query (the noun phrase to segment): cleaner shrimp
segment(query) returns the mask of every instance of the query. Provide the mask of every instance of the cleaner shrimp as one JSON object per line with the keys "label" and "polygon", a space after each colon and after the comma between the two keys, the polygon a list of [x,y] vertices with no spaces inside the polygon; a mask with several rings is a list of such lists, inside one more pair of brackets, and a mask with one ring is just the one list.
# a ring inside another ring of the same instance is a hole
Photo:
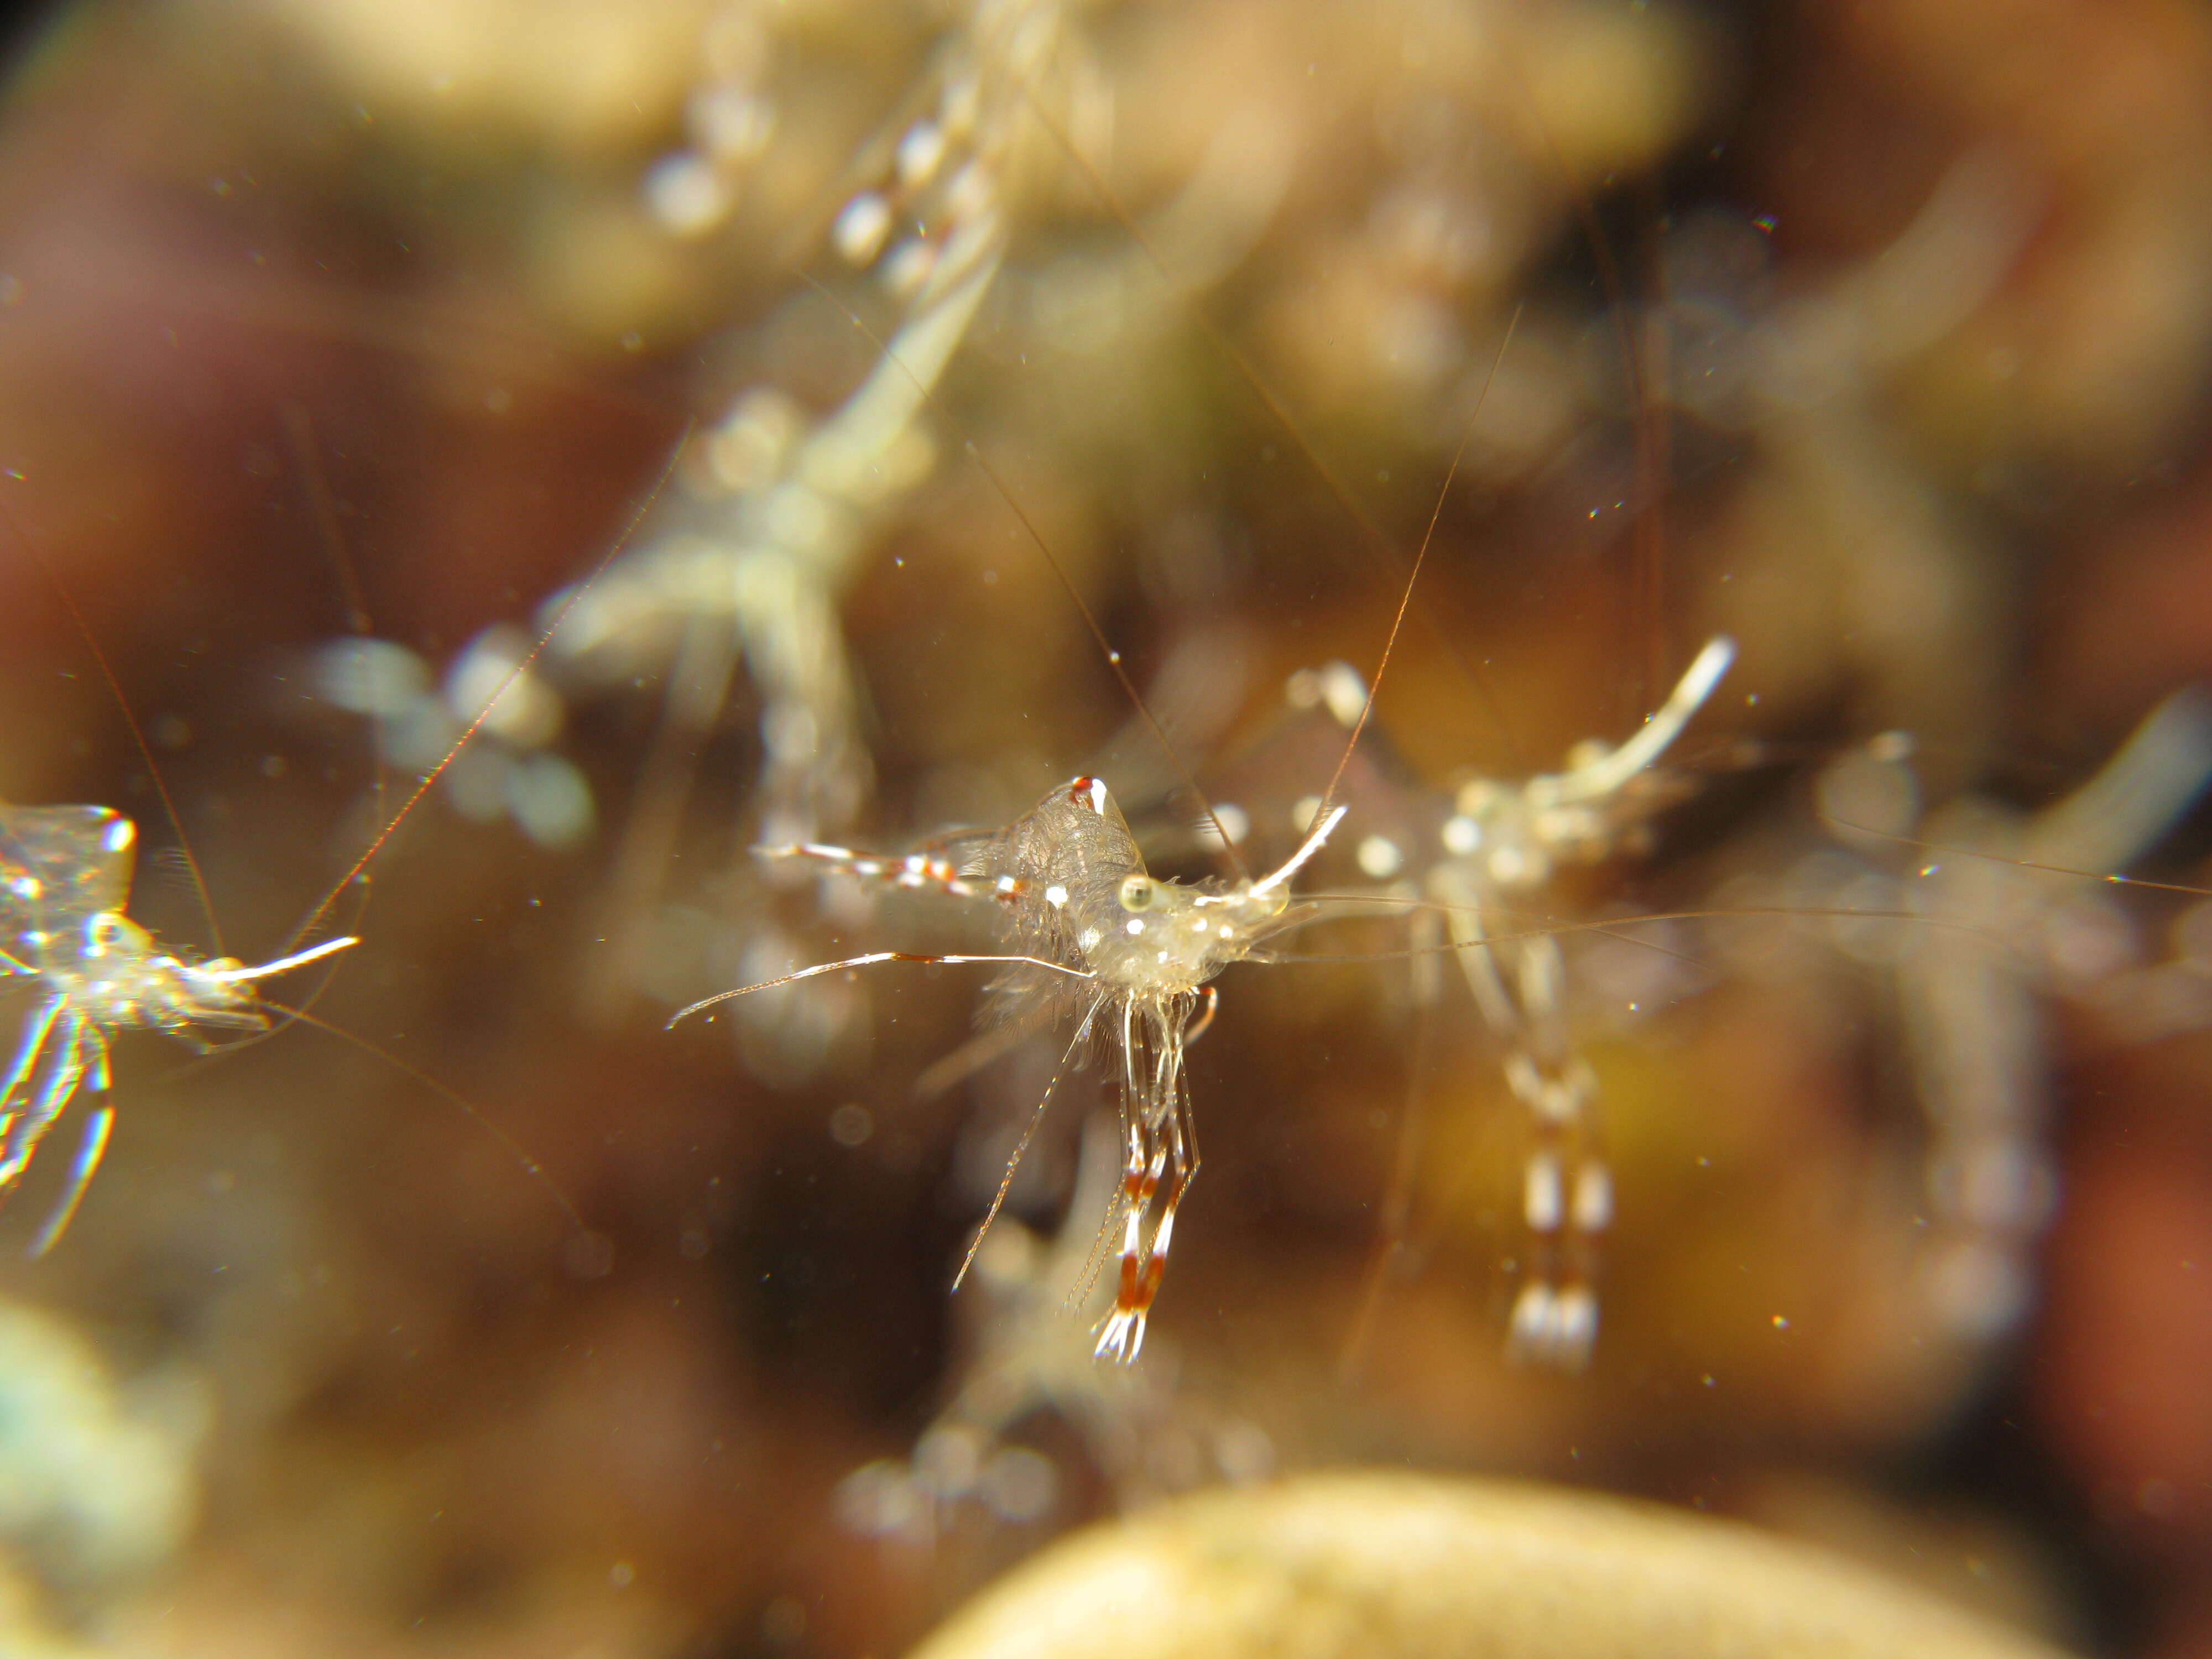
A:
{"label": "cleaner shrimp", "polygon": [[[856,877],[998,904],[1011,953],[986,957],[872,952],[718,994],[679,1011],[672,1024],[745,994],[823,974],[894,961],[999,964],[1004,971],[987,987],[990,1019],[1014,1030],[1048,1030],[1077,1020],[1060,1065],[1066,1066],[1096,1041],[1115,1053],[1126,1159],[1117,1205],[1123,1231],[1115,1303],[1097,1329],[1095,1353],[1130,1363],[1137,1359],[1167,1263],[1177,1212],[1200,1164],[1185,1068],[1185,1050],[1212,1024],[1218,999],[1210,982],[1227,965],[1255,957],[1266,940],[1311,914],[1292,905],[1288,884],[1324,843],[1348,809],[1334,806],[1318,818],[1304,844],[1279,868],[1260,878],[1213,878],[1192,885],[1153,878],[1103,781],[1083,775],[1050,791],[1034,810],[1004,829],[941,836],[918,852],[893,858],[819,845],[761,849],[764,856],[805,860]],[[954,1281],[963,1279],[1014,1176],[1012,1163]],[[1167,1188],[1157,1220],[1146,1226],[1164,1178]],[[1036,1108],[1041,1117],[1058,1083],[1057,1074]]]}

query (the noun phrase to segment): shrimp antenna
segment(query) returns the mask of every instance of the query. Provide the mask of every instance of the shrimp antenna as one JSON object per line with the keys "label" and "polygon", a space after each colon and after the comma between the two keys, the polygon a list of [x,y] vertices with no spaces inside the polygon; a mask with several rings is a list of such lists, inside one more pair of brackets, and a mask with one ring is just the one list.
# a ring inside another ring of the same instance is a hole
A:
{"label": "shrimp antenna", "polygon": [[[1465,423],[1406,580],[1377,667],[1349,738],[1321,799],[1325,809],[1333,799],[1369,720],[1409,611],[1414,590],[1433,540],[1440,518],[1494,380],[1521,320],[1523,307],[1516,305],[1496,352],[1473,411]],[[1332,826],[1335,819],[1322,814]]]}

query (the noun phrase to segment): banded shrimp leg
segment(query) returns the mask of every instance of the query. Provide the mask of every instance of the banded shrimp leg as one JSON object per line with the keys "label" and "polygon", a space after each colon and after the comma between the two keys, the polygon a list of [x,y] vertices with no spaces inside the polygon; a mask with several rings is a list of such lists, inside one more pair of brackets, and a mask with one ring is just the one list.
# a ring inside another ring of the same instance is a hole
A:
{"label": "banded shrimp leg", "polygon": [[[1477,782],[1462,792],[1442,846],[1376,850],[1376,864],[1414,865],[1410,885],[1439,907],[1416,925],[1456,914],[1449,935],[1487,1025],[1510,1051],[1507,1075],[1535,1127],[1522,1206],[1538,1240],[1537,1256],[1513,1311],[1511,1346],[1523,1357],[1572,1368],[1586,1361],[1597,1315],[1590,1279],[1596,1239],[1610,1216],[1610,1191],[1590,1110],[1595,1084],[1565,1031],[1564,958],[1556,940],[1492,942],[1479,914],[1505,897],[1530,898],[1559,864],[1608,859],[1666,802],[1652,799],[1650,768],[1723,672],[1734,647],[1717,639],[1687,669],[1680,687],[1638,738],[1522,784]],[[1637,620],[1657,622],[1662,532],[1659,513],[1666,443],[1654,434],[1662,370],[1626,316],[1629,301],[1582,182],[1524,84],[1494,112],[1468,107],[1474,124],[1540,130],[1541,143],[1519,131],[1508,148],[1526,152],[1531,194],[1571,204],[1611,302],[1635,457],[1632,532]],[[1380,173],[1392,186],[1367,225],[1345,240],[1369,257],[1359,267],[1394,322],[1431,307],[1440,330],[1450,311],[1437,301],[1458,289],[1461,305],[1488,296],[1446,258],[1431,267],[1406,244],[1389,246],[1402,212],[1435,239],[1424,247],[1448,246],[1464,185],[1437,157],[1427,157],[1392,179],[1395,155]],[[1304,432],[1241,328],[1232,331],[1192,295],[1182,306],[1267,411],[1273,434],[1287,437],[1386,571],[1404,571],[1392,540]],[[1095,164],[1066,133],[1054,132],[1072,162],[1170,290],[1184,286]],[[1393,351],[1401,401],[1443,404],[1474,386],[1480,365],[1464,364],[1455,383],[1439,369],[1406,368]],[[1474,658],[1425,616],[1476,695],[1510,729]],[[1427,433],[1449,434],[1461,416],[1424,422]],[[1626,504],[1609,489],[1587,517]],[[1667,654],[1657,626],[1650,633],[1655,671]],[[1357,335],[1332,327],[1316,331],[1333,344]],[[1543,246],[1534,237],[1514,257],[1534,259]],[[1347,355],[1333,370],[1348,377],[1358,372]],[[1480,860],[1469,855],[1485,834],[1491,838]],[[1347,706],[1365,710],[1364,688]]]}
{"label": "banded shrimp leg", "polygon": [[[2058,1181],[2047,1141],[2055,1003],[2069,1003],[2120,1042],[2147,1041],[2212,1022],[2198,907],[2176,919],[2172,958],[2142,966],[2136,921],[2112,890],[2126,886],[2201,896],[2203,890],[2120,874],[2169,836],[2212,781],[2212,706],[2200,686],[2162,701],[2089,780],[2030,815],[1976,794],[1924,806],[1905,735],[1889,733],[1830,763],[1815,783],[1820,814],[1832,844],[1777,877],[1732,877],[1701,919],[1730,956],[1739,929],[1727,917],[1789,919],[1887,981],[1886,1024],[1893,1026],[1922,1129],[1921,1228],[1910,1295],[1948,1342],[1982,1348],[2017,1331],[2034,1300],[2033,1250],[2055,1207]],[[1513,1046],[1507,1077],[1534,1120],[1539,1139],[1524,1178],[1524,1217],[1539,1251],[1514,1310],[1513,1343],[1527,1357],[1572,1365],[1586,1358],[1597,1310],[1588,1273],[1611,1207],[1611,1184],[1595,1151],[1595,1077],[1569,1048],[1559,940],[1546,933],[1497,934],[1495,896],[1468,910],[1457,906],[1565,857],[1610,857],[1681,791],[1674,776],[1650,769],[1727,665],[1718,640],[1632,743],[1578,758],[1564,795],[1548,778],[1515,792],[1483,779],[1466,787],[1440,838],[1458,854],[1430,878],[1487,1023]],[[1639,787],[1611,795],[1609,814],[1595,826],[1562,817],[1545,845],[1505,809],[1576,797],[1595,806],[1628,776]],[[1771,942],[1757,954],[1759,977],[1776,978]],[[1352,707],[1359,694],[1355,678],[1332,702]]]}
{"label": "banded shrimp leg", "polygon": [[1109,1212],[1125,1161],[1117,1127],[1101,1112],[1084,1120],[1070,1197],[1057,1231],[1042,1233],[1014,1216],[1003,1217],[976,1253],[972,1288],[958,1310],[962,1351],[935,1414],[904,1457],[874,1459],[840,1482],[836,1505],[846,1530],[881,1539],[933,1545],[971,1518],[1029,1525],[1050,1515],[1066,1487],[1056,1460],[1040,1452],[1024,1425],[1042,1414],[1073,1432],[1092,1471],[1106,1480],[1121,1511],[1198,1482],[1258,1480],[1273,1468],[1273,1443],[1255,1422],[1179,1388],[1173,1365],[1099,1366],[1072,1318],[1110,1304],[1115,1292],[1097,1274],[1093,1217]]}
{"label": "banded shrimp leg", "polygon": [[1486,1024],[1507,1049],[1504,1074],[1530,1122],[1532,1143],[1524,1168],[1522,1215],[1534,1255],[1510,1314],[1509,1344],[1517,1355],[1572,1370],[1586,1364],[1597,1333],[1598,1305],[1594,1283],[1598,1244],[1612,1222],[1613,1191],[1595,1120],[1596,1077],[1570,1035],[1564,1000],[1565,966],[1556,934],[1518,930],[1510,942],[1492,940],[1484,914],[1525,900],[1547,883],[1558,864],[1607,860],[1670,799],[1667,778],[1650,770],[1711,696],[1735,658],[1735,642],[1722,635],[1708,642],[1662,705],[1635,735],[1616,747],[1582,744],[1562,773],[1536,775],[1516,787],[1480,778],[1462,786],[1440,835],[1442,858],[1427,872],[1426,890],[1439,904],[1457,957]]}

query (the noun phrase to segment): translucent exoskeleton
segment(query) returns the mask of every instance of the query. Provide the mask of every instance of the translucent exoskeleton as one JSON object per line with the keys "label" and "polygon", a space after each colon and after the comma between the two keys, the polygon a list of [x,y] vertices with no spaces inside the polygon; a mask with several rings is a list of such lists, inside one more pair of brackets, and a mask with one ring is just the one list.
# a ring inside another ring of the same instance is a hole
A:
{"label": "translucent exoskeleton", "polygon": [[94,1097],[64,1198],[33,1241],[32,1254],[43,1255],[60,1238],[103,1156],[112,1123],[109,1042],[119,1030],[143,1028],[182,1036],[198,1027],[264,1030],[269,1018],[257,1005],[256,981],[325,957],[357,942],[342,936],[252,967],[227,957],[198,963],[167,951],[126,915],[137,833],[131,818],[99,805],[0,806],[0,974],[32,983],[34,997],[0,1091],[0,1199],[20,1181],[46,1133],[82,1092]]}
{"label": "translucent exoskeleton", "polygon": [[[1504,1076],[1530,1124],[1520,1206],[1531,1247],[1510,1319],[1509,1347],[1518,1358],[1572,1370],[1586,1364],[1597,1332],[1597,1248],[1612,1219],[1613,1190],[1597,1116],[1597,1078],[1581,1052],[1569,1010],[1569,962],[1542,902],[1564,868],[1611,860],[1649,848],[1655,817],[1692,792],[1695,781],[1658,763],[1711,695],[1735,657],[1735,642],[1723,635],[1706,643],[1661,708],[1625,743],[1577,744],[1563,770],[1512,781],[1476,775],[1442,795],[1415,782],[1397,786],[1386,826],[1360,841],[1356,862],[1380,901],[1411,906],[1415,1000],[1425,1008],[1441,994],[1437,975],[1422,969],[1441,948],[1458,961],[1493,1042],[1504,1051]],[[1293,675],[1288,690],[1293,708],[1323,709],[1342,730],[1356,725],[1370,699],[1355,670],[1339,662]],[[1401,1242],[1386,1236],[1384,1259]]]}
{"label": "translucent exoskeleton", "polygon": [[[1565,965],[1556,935],[1514,922],[1560,864],[1595,862],[1615,855],[1656,811],[1680,797],[1680,785],[1651,769],[1716,688],[1735,656],[1734,642],[1723,636],[1708,641],[1660,709],[1624,744],[1579,745],[1564,772],[1538,775],[1516,785],[1479,777],[1461,787],[1426,878],[1483,1018],[1505,1049],[1504,1076],[1532,1127],[1522,1206],[1533,1255],[1511,1314],[1510,1342],[1518,1354],[1574,1369],[1586,1364],[1596,1332],[1599,1309],[1593,1281],[1597,1243],[1611,1224],[1613,1194],[1595,1115],[1597,1079],[1569,1032],[1564,995]],[[1501,929],[1485,917],[1506,917]]]}
{"label": "translucent exoskeleton", "polygon": [[2170,697],[2150,714],[2109,762],[2078,789],[2029,816],[1972,794],[1924,811],[1910,740],[1893,733],[1831,765],[1820,780],[1818,799],[1831,835],[1850,851],[1831,850],[1807,859],[1783,884],[1789,902],[1828,910],[1823,927],[1848,954],[1889,975],[1911,1083],[1929,1139],[1924,1176],[1932,1236],[1922,1262],[1922,1291],[1937,1328],[1969,1342],[1990,1342],[2016,1330],[2034,1304],[2032,1255],[2059,1197],[2046,1134],[2051,1042],[2044,1006],[2054,1000],[2104,1001],[2142,955],[2133,921],[2085,875],[2116,873],[2148,854],[2212,782],[2212,699],[2196,689]]}
{"label": "translucent exoskeleton", "polygon": [[[676,1020],[754,990],[881,962],[998,963],[1003,971],[987,987],[983,1018],[1021,1035],[1075,1024],[1060,1069],[1103,1047],[1114,1054],[1126,1160],[1113,1216],[1123,1227],[1115,1301],[1097,1331],[1095,1353],[1128,1362],[1136,1359],[1167,1262],[1177,1212],[1200,1163],[1185,1070],[1185,1049],[1211,1023],[1217,998],[1209,983],[1229,963],[1256,956],[1264,940],[1310,914],[1291,902],[1288,884],[1345,815],[1341,806],[1321,815],[1298,850],[1278,869],[1261,878],[1212,878],[1189,885],[1153,878],[1103,781],[1083,775],[1050,791],[1030,811],[1004,828],[941,836],[909,855],[878,855],[817,844],[761,849],[769,858],[804,860],[871,879],[996,905],[1005,955],[925,957],[884,951],[822,965],[703,1000],[678,1012]],[[980,1245],[1013,1178],[1012,1165],[976,1238]],[[1060,1079],[1057,1072],[1036,1109],[1040,1117]],[[1146,1226],[1164,1182],[1167,1189],[1156,1221]]]}

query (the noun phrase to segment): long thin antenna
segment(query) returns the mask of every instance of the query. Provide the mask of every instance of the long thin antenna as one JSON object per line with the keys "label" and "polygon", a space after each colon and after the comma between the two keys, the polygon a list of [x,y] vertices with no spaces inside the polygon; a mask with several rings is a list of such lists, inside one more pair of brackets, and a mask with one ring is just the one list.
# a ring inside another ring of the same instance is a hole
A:
{"label": "long thin antenna", "polygon": [[365,636],[371,633],[371,621],[358,575],[348,550],[334,500],[321,464],[311,417],[303,405],[288,401],[280,410],[280,418],[306,487],[309,507],[315,522],[319,542],[331,563],[346,607],[349,629],[357,635]]}
{"label": "long thin antenna", "polygon": [[987,1213],[973,1236],[951,1285],[956,1291],[961,1287],[1008,1195],[1022,1161],[1061,1079],[1081,1044],[1088,1039],[1095,1017],[1104,1000],[1095,1000],[1070,1041],[1017,1142]]}
{"label": "long thin antenna", "polygon": [[319,1029],[395,1068],[417,1084],[459,1109],[510,1152],[523,1170],[545,1189],[577,1233],[591,1233],[571,1199],[520,1142],[461,1093],[423,1069],[372,1042],[303,1009],[264,1000],[266,1006]]}
{"label": "long thin antenna", "polygon": [[1521,320],[1522,307],[1516,305],[1500,342],[1474,407],[1463,428],[1403,587],[1381,658],[1346,744],[1321,799],[1324,812],[1333,799],[1370,717],[1407,616],[1415,587],[1432,542],[1443,510],[1481,413],[1490,389]]}
{"label": "long thin antenna", "polygon": [[[1642,343],[1627,311],[1627,281],[1606,236],[1587,191],[1575,177],[1551,130],[1523,91],[1522,107],[1558,169],[1606,294],[1622,360],[1632,411],[1631,429],[1636,479],[1632,533],[1632,613],[1649,609],[1656,629],[1662,621],[1658,603],[1663,590],[1664,529],[1662,515],[1666,482],[1653,472],[1662,462],[1662,447],[1653,436],[1655,404],[1644,370]],[[1655,665],[1665,660],[1663,635],[1656,641],[1651,656]],[[1635,701],[1644,702],[1646,694],[1639,685]],[[1518,76],[1507,76],[1518,87]]]}
{"label": "long thin antenna", "polygon": [[981,954],[931,955],[885,950],[816,965],[710,995],[688,1005],[669,1018],[663,1028],[669,1030],[694,1014],[737,998],[830,973],[893,962],[927,965],[1020,964],[1056,972],[1080,981],[1094,978],[1094,974],[1045,958],[1019,954]]}
{"label": "long thin antenna", "polygon": [[1823,823],[1863,836],[1948,858],[1962,858],[2080,879],[2199,897],[2212,896],[2212,889],[2034,860],[1998,852],[1933,842],[1873,828],[1825,811],[1819,814]]}
{"label": "long thin antenna", "polygon": [[[1250,958],[1279,965],[1340,965],[1403,960],[1428,956],[1446,957],[1536,938],[1586,934],[1609,939],[1704,969],[1706,964],[1692,954],[1638,937],[1626,930],[1633,927],[1671,921],[1747,919],[1887,921],[1903,922],[1978,939],[1999,948],[2014,949],[2009,941],[1991,928],[1931,915],[1916,909],[1864,908],[1849,906],[1794,907],[1775,905],[1683,909],[1588,921],[1548,920],[1510,932],[1486,933],[1480,938],[1388,951],[1255,954]],[[1401,901],[1407,907],[1449,913],[1474,908],[1410,898]],[[1516,915],[1486,907],[1480,913],[1486,917]],[[1316,916],[1301,919],[1294,927],[1328,919]],[[1321,903],[1334,896],[1315,895],[1307,902]],[[1380,898],[1362,898],[1361,902],[1382,902]]]}
{"label": "long thin antenna", "polygon": [[[1628,313],[1626,277],[1605,233],[1588,191],[1579,180],[1503,41],[1498,44],[1507,82],[1558,174],[1605,294],[1627,384],[1635,475],[1632,500],[1631,617],[1648,610],[1654,627],[1650,678],[1655,684],[1662,675],[1666,653],[1663,623],[1665,470],[1671,463],[1650,377],[1646,372],[1644,343]],[[1648,331],[1656,356],[1666,349],[1663,318]],[[1636,702],[1646,701],[1640,689]]]}
{"label": "long thin antenna", "polygon": [[[373,635],[373,622],[325,470],[311,416],[302,404],[287,401],[280,409],[280,417],[316,528],[319,544],[331,568],[346,613],[348,627],[356,639],[367,640]],[[372,740],[374,822],[382,823],[388,804],[389,771],[382,744]],[[302,1010],[311,1010],[331,988],[337,969],[335,965],[298,1002]],[[366,924],[371,887],[365,878],[349,929],[357,935]]]}

